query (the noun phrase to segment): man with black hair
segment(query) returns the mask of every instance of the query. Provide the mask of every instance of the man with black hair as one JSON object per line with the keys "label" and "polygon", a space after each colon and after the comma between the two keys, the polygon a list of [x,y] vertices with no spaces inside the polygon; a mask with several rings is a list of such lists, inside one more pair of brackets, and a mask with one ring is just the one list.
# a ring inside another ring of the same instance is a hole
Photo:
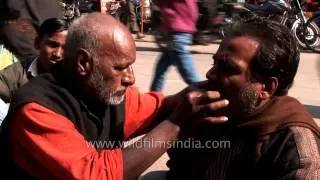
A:
{"label": "man with black hair", "polygon": [[213,126],[209,125],[198,129],[194,135],[186,136],[186,140],[190,139],[201,142],[207,147],[201,149],[189,148],[171,149],[169,153],[170,159],[168,163],[169,171],[167,175],[167,179],[267,179],[319,179],[320,169],[320,131],[312,117],[296,99],[287,95],[288,91],[293,83],[299,65],[299,51],[296,42],[289,29],[282,25],[263,18],[253,17],[234,24],[214,56],[212,68],[207,72],[207,90],[216,90],[220,92],[221,97],[229,100],[230,104],[219,112],[228,116],[229,120],[227,123]]}
{"label": "man with black hair", "polygon": [[[49,72],[51,66],[62,59],[64,45],[67,34],[68,24],[63,20],[55,18],[50,18],[43,22],[38,32],[38,35],[35,40],[35,48],[39,50],[39,55],[27,57],[21,62],[14,63],[4,69],[0,71],[0,101],[4,101],[6,103],[10,103],[14,94],[17,89],[26,83],[32,78],[40,74],[44,73]],[[6,111],[7,108],[2,107],[1,110]]]}
{"label": "man with black hair", "polygon": [[7,49],[11,52],[20,60],[27,56],[39,54],[34,47],[33,41],[37,34],[37,30],[40,26],[43,21],[49,18],[62,18],[63,12],[59,5],[57,0],[0,0],[0,38]]}

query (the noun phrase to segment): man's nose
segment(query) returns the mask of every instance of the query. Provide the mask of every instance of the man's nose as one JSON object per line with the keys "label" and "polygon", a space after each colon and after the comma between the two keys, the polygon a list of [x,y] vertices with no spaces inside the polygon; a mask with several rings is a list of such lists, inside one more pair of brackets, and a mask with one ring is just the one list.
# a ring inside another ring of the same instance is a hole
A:
{"label": "man's nose", "polygon": [[63,49],[61,48],[55,48],[54,52],[53,50],[53,55],[58,59],[60,59],[63,55]]}
{"label": "man's nose", "polygon": [[123,79],[123,83],[127,86],[132,85],[135,83],[135,79],[133,70],[131,64],[126,70],[125,75]]}

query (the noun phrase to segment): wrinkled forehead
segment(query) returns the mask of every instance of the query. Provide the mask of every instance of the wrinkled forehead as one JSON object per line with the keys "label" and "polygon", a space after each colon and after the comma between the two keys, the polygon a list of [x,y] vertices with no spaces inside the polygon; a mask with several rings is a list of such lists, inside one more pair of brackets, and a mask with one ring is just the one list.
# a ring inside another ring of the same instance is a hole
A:
{"label": "wrinkled forehead", "polygon": [[[49,33],[43,34],[42,38],[45,37],[50,37],[48,38],[55,36],[67,37],[68,31],[66,30],[61,30],[63,31],[55,32],[54,32],[50,34]],[[41,38],[41,36],[37,36],[40,38]]]}
{"label": "wrinkled forehead", "polygon": [[220,46],[218,50],[217,54],[221,55],[230,56],[235,56],[247,59],[252,59],[256,54],[260,46],[260,42],[256,38],[249,36],[237,36],[229,38],[228,38],[223,41]]}
{"label": "wrinkled forehead", "polygon": [[121,30],[115,30],[112,34],[112,35],[111,39],[107,38],[106,46],[110,47],[109,48],[108,54],[114,57],[118,57],[114,59],[120,59],[118,58],[125,59],[129,59],[134,61],[136,58],[136,50],[135,43],[131,35]]}
{"label": "wrinkled forehead", "polygon": [[65,44],[65,43],[67,36],[68,31],[64,30],[65,31],[57,32],[53,33],[49,35],[50,34],[46,34],[38,39],[42,42],[49,41],[53,41],[58,42],[64,44]]}
{"label": "wrinkled forehead", "polygon": [[131,59],[135,59],[136,57],[136,48],[135,43],[131,35],[122,31],[118,31],[116,30],[113,34],[114,48],[117,53],[117,54],[125,56]]}

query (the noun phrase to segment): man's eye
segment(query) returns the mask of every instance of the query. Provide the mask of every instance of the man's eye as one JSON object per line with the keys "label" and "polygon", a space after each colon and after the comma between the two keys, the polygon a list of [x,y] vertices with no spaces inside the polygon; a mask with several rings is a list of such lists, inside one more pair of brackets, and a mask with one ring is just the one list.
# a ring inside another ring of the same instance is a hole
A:
{"label": "man's eye", "polygon": [[119,71],[123,71],[128,68],[126,67],[116,67],[114,68]]}
{"label": "man's eye", "polygon": [[52,48],[55,48],[60,46],[60,44],[55,42],[48,42],[47,45]]}

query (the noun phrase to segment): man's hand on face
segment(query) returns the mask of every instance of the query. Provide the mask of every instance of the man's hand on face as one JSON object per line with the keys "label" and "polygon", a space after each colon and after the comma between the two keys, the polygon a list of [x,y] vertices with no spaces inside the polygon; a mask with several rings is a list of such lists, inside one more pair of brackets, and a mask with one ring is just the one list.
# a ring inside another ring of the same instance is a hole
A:
{"label": "man's hand on face", "polygon": [[181,128],[182,132],[191,130],[197,128],[198,125],[202,123],[224,123],[229,119],[225,116],[221,116],[215,117],[214,115],[217,110],[227,106],[229,103],[229,101],[224,99],[220,99],[220,94],[216,91],[207,91],[193,90],[189,90],[189,92],[184,93],[183,98],[181,95],[181,100],[179,104],[173,111],[169,119],[171,121],[176,124]]}

